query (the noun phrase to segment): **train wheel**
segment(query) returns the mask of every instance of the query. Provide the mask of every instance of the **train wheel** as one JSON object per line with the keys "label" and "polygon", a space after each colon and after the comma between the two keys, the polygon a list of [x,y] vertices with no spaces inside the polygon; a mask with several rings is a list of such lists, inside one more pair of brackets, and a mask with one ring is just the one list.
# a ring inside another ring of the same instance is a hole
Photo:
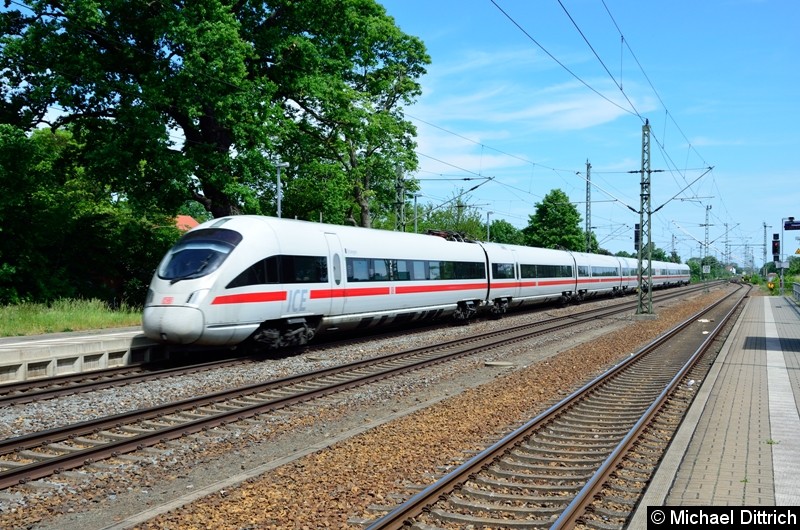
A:
{"label": "train wheel", "polygon": [[467,322],[475,315],[477,311],[475,305],[472,301],[467,302],[459,302],[456,310],[453,315],[455,320],[461,322]]}

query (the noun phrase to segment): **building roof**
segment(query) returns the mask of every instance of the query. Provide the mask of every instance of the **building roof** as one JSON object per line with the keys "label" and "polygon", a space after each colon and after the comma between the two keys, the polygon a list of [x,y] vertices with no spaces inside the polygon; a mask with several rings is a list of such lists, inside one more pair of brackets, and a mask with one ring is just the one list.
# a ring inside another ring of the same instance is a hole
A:
{"label": "building roof", "polygon": [[187,231],[195,227],[199,224],[193,217],[186,215],[178,215],[176,218],[176,225],[179,230],[183,231]]}

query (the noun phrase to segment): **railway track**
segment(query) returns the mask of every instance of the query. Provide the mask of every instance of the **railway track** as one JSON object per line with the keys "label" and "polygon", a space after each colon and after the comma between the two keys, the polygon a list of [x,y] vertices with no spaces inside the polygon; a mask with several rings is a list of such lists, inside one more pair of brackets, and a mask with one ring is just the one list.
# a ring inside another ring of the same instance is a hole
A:
{"label": "railway track", "polygon": [[[17,405],[79,393],[93,392],[98,390],[117,387],[146,381],[180,376],[261,360],[264,355],[247,355],[236,358],[230,358],[230,351],[219,351],[218,355],[229,358],[193,364],[183,362],[139,364],[122,366],[45,378],[29,380],[12,383],[0,384],[0,407]],[[654,297],[655,302],[664,301],[696,291],[700,291],[702,287],[696,286],[661,292]],[[629,300],[621,303],[620,307],[629,310],[636,305]],[[317,343],[312,348],[322,350],[326,347],[324,343]],[[364,338],[351,339],[353,343],[365,340]],[[206,352],[206,358],[214,352]],[[336,345],[340,346],[341,342],[337,340]]]}
{"label": "railway track", "polygon": [[368,530],[408,528],[595,528],[599,529],[624,528],[682,417],[691,402],[693,381],[702,379],[713,359],[704,358],[704,354],[738,309],[744,298],[740,289],[707,310],[695,315],[615,367],[472,458],[368,526]]}
{"label": "railway track", "polygon": [[230,358],[188,365],[171,366],[143,363],[96,370],[75,374],[68,374],[36,380],[28,380],[0,386],[0,407],[18,405],[48,399],[128,385],[144,381],[174,377],[232,366],[246,362],[253,362],[253,358],[228,359]]}
{"label": "railway track", "polygon": [[513,342],[527,340],[536,335],[631,310],[629,304],[607,308],[598,308],[554,321],[545,321],[460,340],[312,372],[265,383],[212,394],[184,401],[99,419],[10,439],[0,443],[0,489],[5,488],[66,470],[232,422],[241,420],[397,375]]}

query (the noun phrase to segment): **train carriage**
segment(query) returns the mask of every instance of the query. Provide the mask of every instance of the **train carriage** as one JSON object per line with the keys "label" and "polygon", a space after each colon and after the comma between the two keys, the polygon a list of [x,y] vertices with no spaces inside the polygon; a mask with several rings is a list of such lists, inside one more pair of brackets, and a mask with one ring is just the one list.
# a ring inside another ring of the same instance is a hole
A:
{"label": "train carriage", "polygon": [[[518,307],[535,303],[558,301],[567,302],[576,291],[575,262],[568,252],[558,250],[516,246],[489,243],[482,244],[492,265],[492,288],[489,300],[496,305],[498,300],[504,300],[509,307]],[[513,261],[513,279],[508,278],[508,264]],[[496,269],[506,270],[504,279],[497,276]],[[502,268],[496,264],[503,264]]]}
{"label": "train carriage", "polygon": [[467,319],[488,296],[487,259],[479,245],[449,241],[437,236],[418,235],[255,216],[235,216],[206,222],[185,235],[166,256],[153,277],[143,316],[143,326],[146,336],[169,343],[205,345],[236,345],[255,333],[258,340],[280,346],[309,341],[317,331],[372,326],[391,323],[400,317],[411,320],[453,313]]}
{"label": "train carriage", "polygon": [[618,258],[613,256],[592,254],[579,252],[572,252],[577,268],[577,295],[579,299],[585,299],[603,295],[613,294],[619,292],[622,286],[622,280],[620,263]]}
{"label": "train carriage", "polygon": [[[154,273],[143,313],[143,329],[147,337],[171,344],[207,346],[234,346],[251,339],[272,348],[308,343],[316,333],[372,327],[449,316],[465,321],[484,308],[498,316],[511,307],[559,300],[564,302],[627,291],[637,286],[635,259],[530,247],[465,241],[445,235],[422,235],[257,216],[232,216],[205,222],[184,235],[170,250]],[[653,262],[653,287],[689,283],[687,265]]]}

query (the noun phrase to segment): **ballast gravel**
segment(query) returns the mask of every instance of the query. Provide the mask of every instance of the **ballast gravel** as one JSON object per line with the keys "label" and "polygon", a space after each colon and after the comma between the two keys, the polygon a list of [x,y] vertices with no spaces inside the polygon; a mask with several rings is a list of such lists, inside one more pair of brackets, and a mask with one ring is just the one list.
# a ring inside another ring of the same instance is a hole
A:
{"label": "ballast gravel", "polygon": [[[656,307],[657,319],[639,320],[630,315],[594,321],[579,331],[567,332],[443,365],[296,407],[286,412],[226,426],[50,478],[0,492],[0,528],[41,530],[146,529],[277,529],[360,528],[394,505],[559,399],[590,378],[721,296],[729,287],[720,287]],[[0,435],[9,437],[251,383],[439,341],[570,312],[570,308],[514,314],[497,321],[476,322],[468,326],[446,326],[346,348],[322,347],[301,355],[53,400],[0,410]]]}

